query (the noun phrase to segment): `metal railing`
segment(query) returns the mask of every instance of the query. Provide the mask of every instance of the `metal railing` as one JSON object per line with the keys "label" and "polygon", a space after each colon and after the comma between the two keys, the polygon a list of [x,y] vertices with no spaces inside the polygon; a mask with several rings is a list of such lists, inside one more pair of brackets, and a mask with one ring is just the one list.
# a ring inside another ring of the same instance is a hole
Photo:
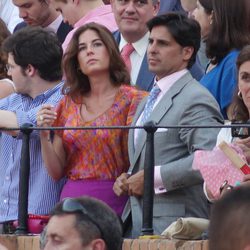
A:
{"label": "metal railing", "polygon": [[50,127],[46,128],[34,127],[30,124],[25,124],[19,128],[3,128],[0,130],[7,131],[20,130],[23,134],[22,143],[21,160],[19,188],[18,222],[18,226],[15,234],[20,235],[24,235],[28,233],[28,227],[27,223],[28,219],[28,202],[29,184],[30,164],[29,143],[30,139],[30,135],[33,130],[80,130],[114,129],[143,129],[147,132],[146,143],[146,149],[144,171],[144,183],[143,206],[143,211],[142,226],[141,235],[151,235],[154,233],[153,226],[153,208],[154,186],[154,134],[158,128],[172,129],[195,128],[239,128],[246,128],[250,129],[250,124],[246,123],[242,124],[220,125],[213,125],[215,126],[207,125],[200,125],[194,126],[184,125],[180,126],[176,125],[168,126],[157,126],[151,121],[142,126],[113,126],[91,127]]}

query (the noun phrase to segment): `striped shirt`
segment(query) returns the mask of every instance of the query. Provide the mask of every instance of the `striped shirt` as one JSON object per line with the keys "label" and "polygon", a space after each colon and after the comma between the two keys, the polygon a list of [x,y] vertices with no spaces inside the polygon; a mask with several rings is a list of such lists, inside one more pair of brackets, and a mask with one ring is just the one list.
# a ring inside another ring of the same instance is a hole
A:
{"label": "striped shirt", "polygon": [[[17,137],[13,137],[4,133],[1,134],[0,153],[0,222],[11,220],[16,220],[18,216],[19,175],[22,141],[22,133],[20,132]],[[38,131],[32,131],[30,138],[30,173],[29,188],[28,209],[28,213],[40,215],[48,214],[50,211],[59,200],[61,189],[64,183],[63,179],[57,182],[52,179],[48,174],[42,159],[41,149],[41,145]],[[62,98],[61,89],[63,82],[32,99],[30,96],[19,94],[13,94],[4,99],[0,100],[0,110],[8,110],[16,113],[18,124],[20,126],[25,123],[30,123],[36,126],[36,115],[42,105],[46,103],[54,105]]]}

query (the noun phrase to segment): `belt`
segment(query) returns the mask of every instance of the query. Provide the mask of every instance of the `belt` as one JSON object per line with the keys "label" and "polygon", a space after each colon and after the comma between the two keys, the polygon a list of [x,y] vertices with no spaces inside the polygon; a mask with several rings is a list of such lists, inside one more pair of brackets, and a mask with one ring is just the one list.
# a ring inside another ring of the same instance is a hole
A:
{"label": "belt", "polygon": [[14,224],[14,221],[8,221],[0,223],[0,233],[3,234],[14,234],[16,230],[16,228]]}

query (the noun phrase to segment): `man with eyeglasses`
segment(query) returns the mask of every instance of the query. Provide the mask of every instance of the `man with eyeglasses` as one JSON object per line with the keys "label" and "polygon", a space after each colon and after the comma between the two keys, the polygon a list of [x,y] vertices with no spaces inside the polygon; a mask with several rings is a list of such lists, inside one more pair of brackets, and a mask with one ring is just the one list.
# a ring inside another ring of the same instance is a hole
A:
{"label": "man with eyeglasses", "polygon": [[116,214],[104,203],[96,199],[88,197],[83,197],[79,198],[68,198],[56,205],[54,209],[50,212],[51,217],[47,226],[45,236],[45,242],[42,242],[42,248],[45,250],[53,250],[57,249],[70,250],[93,250],[91,249],[100,250],[120,250],[122,246],[122,230],[120,222]]}
{"label": "man with eyeglasses", "polygon": [[[12,77],[14,84],[16,93],[0,100],[0,128],[18,128],[26,123],[36,126],[36,121],[37,111],[46,103],[54,106],[62,98],[61,89],[63,84],[61,67],[62,51],[61,45],[57,38],[52,32],[48,32],[41,28],[35,27],[27,27],[15,33],[5,40],[3,47],[4,51],[8,54],[8,74]],[[1,168],[0,181],[0,233],[14,233],[13,221],[18,219],[19,174],[23,133],[18,130],[5,131],[1,130],[0,151],[0,164]],[[47,215],[50,211],[59,200],[60,192],[64,181],[54,181],[48,174],[42,158],[41,146],[39,132],[34,130],[30,136],[30,175],[29,182],[28,213],[34,215]]]}

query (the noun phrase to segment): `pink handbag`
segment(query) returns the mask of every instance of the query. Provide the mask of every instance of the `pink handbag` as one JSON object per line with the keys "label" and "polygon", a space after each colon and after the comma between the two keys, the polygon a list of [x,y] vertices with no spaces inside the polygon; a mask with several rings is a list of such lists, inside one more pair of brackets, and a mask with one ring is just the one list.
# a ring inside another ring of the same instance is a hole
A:
{"label": "pink handbag", "polygon": [[[45,215],[35,215],[29,214],[28,217],[28,232],[32,234],[40,234],[43,230],[46,225],[47,225],[49,218],[49,216]],[[13,223],[16,228],[18,227],[18,222],[17,220]]]}

